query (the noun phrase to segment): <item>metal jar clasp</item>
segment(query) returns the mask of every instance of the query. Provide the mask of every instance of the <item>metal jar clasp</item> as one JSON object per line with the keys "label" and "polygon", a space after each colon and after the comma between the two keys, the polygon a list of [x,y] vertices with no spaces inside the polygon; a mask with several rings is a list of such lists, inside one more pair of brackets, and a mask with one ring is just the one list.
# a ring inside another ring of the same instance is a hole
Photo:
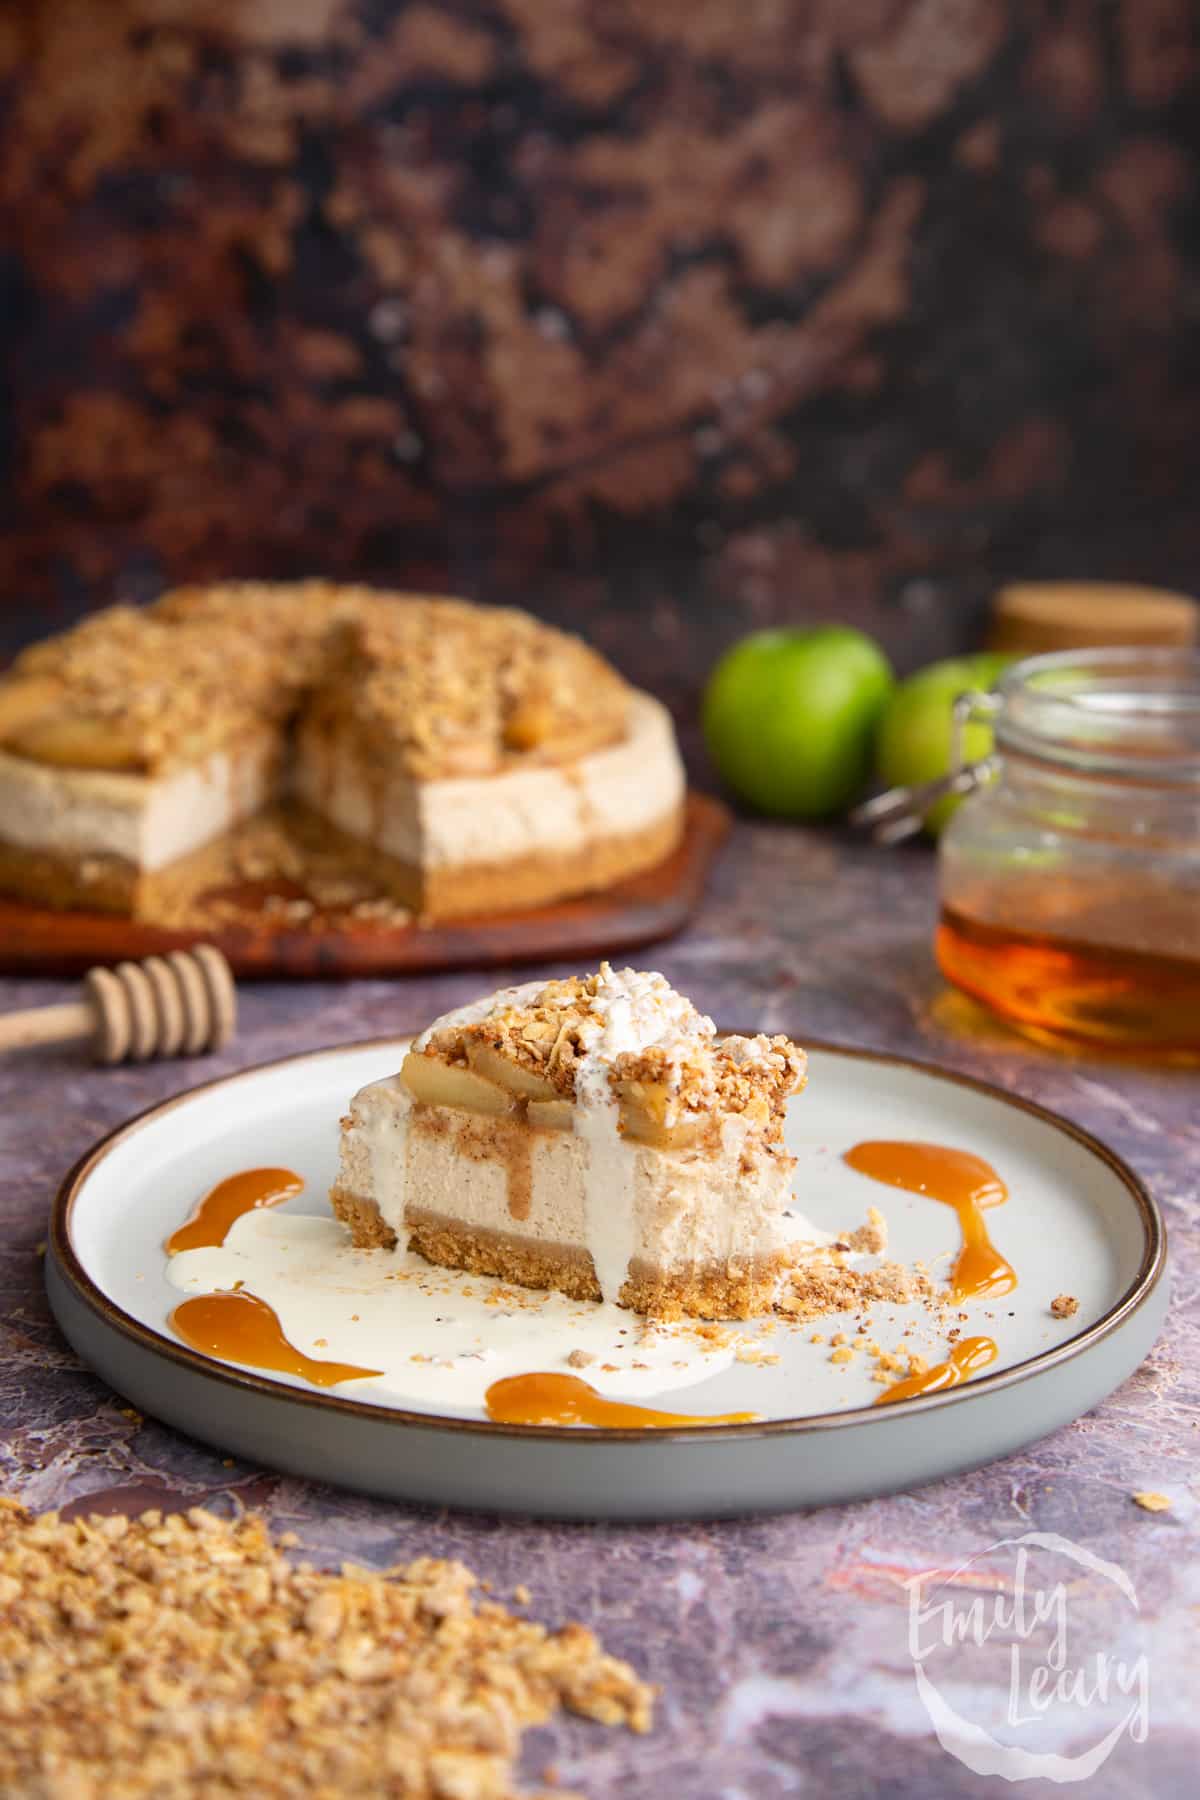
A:
{"label": "metal jar clasp", "polygon": [[869,830],[875,842],[894,845],[920,833],[929,810],[940,800],[948,796],[965,797],[989,782],[996,764],[991,755],[971,763],[964,761],[965,728],[972,722],[991,723],[1003,704],[998,693],[969,690],[959,695],[953,703],[950,739],[950,768],[945,775],[917,785],[893,787],[857,806],[849,816],[850,825]]}

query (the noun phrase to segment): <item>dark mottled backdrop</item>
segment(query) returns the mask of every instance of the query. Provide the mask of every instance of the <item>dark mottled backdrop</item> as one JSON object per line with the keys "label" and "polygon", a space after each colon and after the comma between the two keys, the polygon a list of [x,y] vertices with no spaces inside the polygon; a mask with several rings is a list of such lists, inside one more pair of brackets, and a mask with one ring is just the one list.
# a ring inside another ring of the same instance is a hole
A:
{"label": "dark mottled backdrop", "polygon": [[1012,572],[1120,574],[1200,586],[1200,91],[1197,4],[1183,0],[449,0],[35,0],[0,12],[4,97],[0,279],[7,351],[0,640],[12,644],[115,593],[138,598],[177,578],[324,571],[523,600],[549,616],[584,623],[659,686],[689,685],[717,646],[752,621],[837,612],[880,628],[904,661],[967,639],[994,578]]}

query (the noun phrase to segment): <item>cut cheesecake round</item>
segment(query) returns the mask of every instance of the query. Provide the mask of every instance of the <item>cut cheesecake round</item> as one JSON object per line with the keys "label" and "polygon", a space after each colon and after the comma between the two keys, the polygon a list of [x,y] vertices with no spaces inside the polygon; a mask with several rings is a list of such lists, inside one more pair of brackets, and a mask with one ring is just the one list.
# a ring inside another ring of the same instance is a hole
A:
{"label": "cut cheesecake round", "polygon": [[415,1043],[396,1075],[360,1091],[343,1122],[340,1168],[330,1201],[360,1247],[416,1249],[431,1262],[622,1305],[655,1317],[747,1318],[771,1310],[802,1230],[788,1213],[795,1162],[782,1143],[783,1105],[805,1082],[805,1054],[785,1038],[717,1038],[714,1027],[659,976],[603,966],[595,975],[504,990],[435,1022]]}
{"label": "cut cheesecake round", "polygon": [[682,837],[685,780],[669,715],[655,700],[634,690],[584,642],[508,609],[312,582],[280,587],[249,584],[179,590],[147,611],[116,607],[24,652],[0,683],[0,890],[52,905],[151,915],[167,879],[207,867],[206,854],[239,823],[285,795],[311,816],[321,841],[395,900],[429,917],[522,909],[610,885],[665,859]]}

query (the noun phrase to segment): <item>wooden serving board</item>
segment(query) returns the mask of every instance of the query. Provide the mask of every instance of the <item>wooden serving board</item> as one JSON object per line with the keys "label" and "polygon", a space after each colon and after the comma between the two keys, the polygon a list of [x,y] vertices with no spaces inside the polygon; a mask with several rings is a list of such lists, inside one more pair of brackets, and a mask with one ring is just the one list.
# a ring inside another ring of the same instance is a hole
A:
{"label": "wooden serving board", "polygon": [[0,973],[74,974],[98,964],[148,956],[202,941],[217,944],[239,976],[299,978],[365,977],[571,958],[582,961],[666,938],[682,928],[700,901],[710,867],[729,830],[729,813],[716,799],[693,791],[687,799],[684,838],[678,850],[662,864],[600,893],[518,913],[424,923],[358,916],[314,905],[295,882],[272,880],[243,884],[223,918],[170,926],[99,913],[63,912],[0,899]]}

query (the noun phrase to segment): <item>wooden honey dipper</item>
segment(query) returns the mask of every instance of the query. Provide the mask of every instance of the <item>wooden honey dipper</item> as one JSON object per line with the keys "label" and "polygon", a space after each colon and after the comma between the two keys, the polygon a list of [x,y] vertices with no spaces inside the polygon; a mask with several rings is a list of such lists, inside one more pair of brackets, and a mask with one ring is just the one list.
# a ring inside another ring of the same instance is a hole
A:
{"label": "wooden honey dipper", "polygon": [[227,1043],[236,1026],[236,989],[226,957],[211,945],[196,948],[89,970],[84,978],[84,997],[78,1001],[0,1016],[0,1051],[89,1039],[94,1060],[104,1064],[213,1052]]}

